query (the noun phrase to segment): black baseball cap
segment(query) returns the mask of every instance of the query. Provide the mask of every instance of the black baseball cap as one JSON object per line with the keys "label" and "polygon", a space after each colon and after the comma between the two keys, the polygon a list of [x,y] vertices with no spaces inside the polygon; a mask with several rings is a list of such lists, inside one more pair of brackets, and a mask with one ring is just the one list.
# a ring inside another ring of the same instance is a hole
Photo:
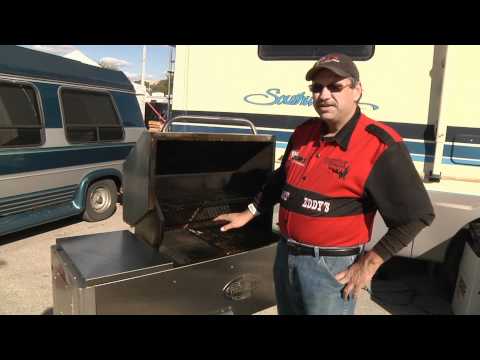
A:
{"label": "black baseball cap", "polygon": [[359,81],[359,73],[357,68],[352,59],[348,56],[344,54],[338,53],[331,53],[320,58],[314,65],[306,74],[306,80],[310,82],[320,69],[327,69],[342,77],[351,77],[357,81]]}

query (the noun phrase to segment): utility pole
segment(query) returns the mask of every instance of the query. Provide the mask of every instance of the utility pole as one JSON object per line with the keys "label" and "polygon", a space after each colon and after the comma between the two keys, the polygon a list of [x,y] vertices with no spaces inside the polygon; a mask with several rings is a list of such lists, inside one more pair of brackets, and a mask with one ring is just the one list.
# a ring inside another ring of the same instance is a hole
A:
{"label": "utility pole", "polygon": [[171,116],[171,106],[172,108],[171,100],[172,96],[171,85],[171,79],[174,72],[173,67],[174,59],[173,61],[173,56],[174,46],[170,45],[169,65],[168,74],[168,86],[167,90],[168,96],[168,109],[167,116],[168,116],[167,120],[170,120]]}
{"label": "utility pole", "polygon": [[142,70],[141,73],[141,85],[145,86],[145,74],[146,62],[146,58],[147,48],[145,44],[143,47]]}

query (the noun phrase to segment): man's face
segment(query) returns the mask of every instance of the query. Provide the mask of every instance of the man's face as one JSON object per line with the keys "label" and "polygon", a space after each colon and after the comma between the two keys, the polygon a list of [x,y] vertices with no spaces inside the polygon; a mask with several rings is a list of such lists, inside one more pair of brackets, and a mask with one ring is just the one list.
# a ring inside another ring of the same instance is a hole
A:
{"label": "man's face", "polygon": [[352,83],[352,79],[348,78],[344,78],[327,69],[323,69],[316,74],[312,81],[312,94],[314,101],[314,107],[322,120],[334,123],[347,120],[354,113],[362,91],[360,82],[353,88],[351,87]]}

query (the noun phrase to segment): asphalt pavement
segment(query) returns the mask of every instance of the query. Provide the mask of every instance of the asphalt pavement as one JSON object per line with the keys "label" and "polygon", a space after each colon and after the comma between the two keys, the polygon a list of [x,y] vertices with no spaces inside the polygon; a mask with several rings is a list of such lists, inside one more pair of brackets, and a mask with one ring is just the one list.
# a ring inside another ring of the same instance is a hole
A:
{"label": "asphalt pavement", "polygon": [[[122,208],[120,204],[115,214],[110,218],[101,222],[91,223],[85,222],[78,218],[72,218],[41,226],[18,233],[0,237],[0,314],[4,315],[27,314],[52,314],[52,290],[50,248],[58,238],[121,230],[133,230],[122,220]],[[392,271],[384,271],[382,275],[372,283],[372,294],[366,291],[362,291],[357,303],[356,314],[361,315],[421,314],[447,314],[451,313],[449,302],[445,295],[437,289],[435,280],[431,278],[423,265],[412,266],[411,260],[397,259],[391,265]],[[275,306],[256,313],[260,315],[273,315],[277,314]],[[410,270],[404,272],[401,266]]]}

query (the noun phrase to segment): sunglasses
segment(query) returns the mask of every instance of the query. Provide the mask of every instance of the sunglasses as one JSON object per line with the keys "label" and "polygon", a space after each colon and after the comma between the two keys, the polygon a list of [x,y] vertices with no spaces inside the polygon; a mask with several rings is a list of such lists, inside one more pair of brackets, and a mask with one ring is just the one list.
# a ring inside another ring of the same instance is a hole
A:
{"label": "sunglasses", "polygon": [[336,93],[341,92],[344,88],[349,87],[352,85],[350,84],[344,84],[334,83],[327,85],[326,86],[318,83],[314,83],[310,85],[309,84],[309,88],[312,93],[321,93],[325,87],[332,93]]}

